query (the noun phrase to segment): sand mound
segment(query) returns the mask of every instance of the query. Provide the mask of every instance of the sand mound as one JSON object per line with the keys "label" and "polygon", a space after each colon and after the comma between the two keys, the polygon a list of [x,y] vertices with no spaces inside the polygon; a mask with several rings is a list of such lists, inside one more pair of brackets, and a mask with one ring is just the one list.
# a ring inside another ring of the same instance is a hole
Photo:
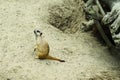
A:
{"label": "sand mound", "polygon": [[82,9],[83,5],[83,1],[81,0],[66,0],[62,3],[64,4],[56,5],[52,5],[49,9],[49,13],[50,13],[49,17],[48,22],[55,27],[63,31],[64,32],[70,33],[74,33],[78,30],[79,30],[81,24],[81,20],[82,22],[84,18],[82,17],[84,17],[83,8]]}

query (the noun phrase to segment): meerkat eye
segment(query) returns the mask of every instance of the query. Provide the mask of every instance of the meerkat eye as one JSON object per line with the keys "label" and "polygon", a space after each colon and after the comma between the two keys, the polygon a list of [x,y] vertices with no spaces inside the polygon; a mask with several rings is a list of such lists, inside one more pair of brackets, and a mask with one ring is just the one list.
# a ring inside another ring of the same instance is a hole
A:
{"label": "meerkat eye", "polygon": [[40,33],[40,31],[38,30],[36,31]]}

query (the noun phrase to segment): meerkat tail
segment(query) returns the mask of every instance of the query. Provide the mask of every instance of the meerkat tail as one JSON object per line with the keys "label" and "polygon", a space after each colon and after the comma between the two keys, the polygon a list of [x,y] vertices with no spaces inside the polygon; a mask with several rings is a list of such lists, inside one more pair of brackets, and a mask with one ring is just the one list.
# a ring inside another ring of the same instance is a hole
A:
{"label": "meerkat tail", "polygon": [[53,57],[49,55],[45,58],[47,59],[56,60],[61,62],[65,62],[66,61]]}

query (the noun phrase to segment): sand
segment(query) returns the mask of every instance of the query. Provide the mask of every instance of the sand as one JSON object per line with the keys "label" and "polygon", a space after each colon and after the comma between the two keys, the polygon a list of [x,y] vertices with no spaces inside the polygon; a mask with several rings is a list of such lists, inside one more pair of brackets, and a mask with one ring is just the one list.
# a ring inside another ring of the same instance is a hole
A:
{"label": "sand", "polygon": [[[74,34],[66,34],[47,23],[48,14],[49,16],[48,9],[49,5],[59,4],[62,3],[62,0],[0,0],[0,80],[120,80],[120,61],[113,57],[108,50],[106,46],[101,45],[101,43],[94,37],[89,33],[85,33],[80,31]],[[49,44],[51,49],[50,54],[53,56],[55,56],[65,60],[67,62],[63,63],[59,62],[50,60],[44,60],[34,59],[33,51],[35,43],[35,37],[33,31],[36,28],[38,28],[42,31],[45,38],[47,40]]]}

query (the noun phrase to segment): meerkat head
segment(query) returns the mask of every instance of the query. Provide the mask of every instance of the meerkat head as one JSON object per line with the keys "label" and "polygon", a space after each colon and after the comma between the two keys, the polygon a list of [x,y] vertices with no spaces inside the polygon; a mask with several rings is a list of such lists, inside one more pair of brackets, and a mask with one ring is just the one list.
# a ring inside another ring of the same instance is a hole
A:
{"label": "meerkat head", "polygon": [[36,29],[35,28],[34,33],[36,37],[41,36],[42,36],[42,32],[40,30]]}

